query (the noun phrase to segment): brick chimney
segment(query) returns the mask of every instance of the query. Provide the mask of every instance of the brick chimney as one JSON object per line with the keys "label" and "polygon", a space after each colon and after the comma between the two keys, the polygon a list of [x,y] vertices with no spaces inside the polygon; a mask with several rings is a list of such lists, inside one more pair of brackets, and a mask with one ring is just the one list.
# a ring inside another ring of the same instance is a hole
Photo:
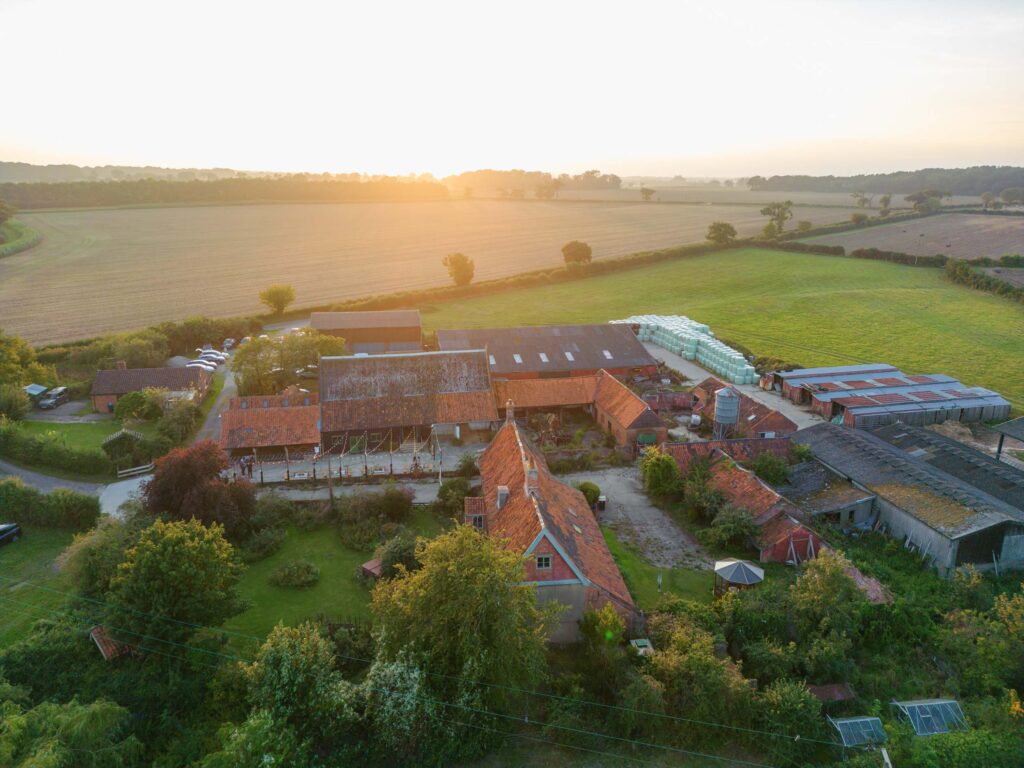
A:
{"label": "brick chimney", "polygon": [[127,365],[125,360],[120,360],[116,362],[116,369],[119,370],[127,370]]}
{"label": "brick chimney", "polygon": [[506,423],[514,423],[515,419],[514,410],[514,403],[512,399],[508,399],[506,402]]}

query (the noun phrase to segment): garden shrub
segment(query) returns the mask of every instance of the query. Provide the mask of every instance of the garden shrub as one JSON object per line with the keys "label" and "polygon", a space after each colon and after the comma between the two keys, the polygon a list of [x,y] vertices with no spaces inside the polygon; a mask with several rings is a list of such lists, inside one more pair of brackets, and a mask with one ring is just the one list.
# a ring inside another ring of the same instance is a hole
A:
{"label": "garden shrub", "polygon": [[402,565],[408,571],[416,570],[419,566],[416,554],[416,538],[411,532],[403,531],[389,539],[378,549],[377,556],[381,561],[381,575],[385,578],[393,577],[397,572],[397,566]]}
{"label": "garden shrub", "polygon": [[475,457],[471,454],[467,453],[462,455],[459,460],[456,471],[462,478],[471,479],[479,473]]}
{"label": "garden shrub", "polygon": [[728,547],[745,545],[748,539],[756,534],[758,529],[750,512],[744,509],[740,509],[727,505],[717,512],[710,527],[699,532],[699,536],[705,544],[720,549]]}
{"label": "garden shrub", "polygon": [[601,495],[601,489],[597,484],[589,481],[583,481],[575,484],[575,487],[582,492],[590,506],[593,507],[597,504],[599,496]]}
{"label": "garden shrub", "polygon": [[463,516],[464,502],[465,497],[471,495],[470,481],[464,477],[458,477],[443,481],[439,489],[436,501],[432,504],[432,510],[436,516],[457,520],[461,520]]}
{"label": "garden shrub", "polygon": [[31,408],[31,402],[27,394],[19,387],[15,385],[2,385],[0,389],[0,417],[4,417],[12,421],[19,421],[25,418]]}
{"label": "garden shrub", "polygon": [[785,460],[780,457],[768,452],[761,452],[747,465],[759,478],[772,485],[780,485],[785,483],[787,479],[787,465]]}
{"label": "garden shrub", "polygon": [[672,455],[662,452],[657,446],[644,450],[640,462],[640,469],[645,488],[650,495],[661,498],[671,498],[679,495],[682,489],[682,481],[679,467]]}
{"label": "garden shrub", "polygon": [[269,577],[269,581],[272,585],[281,587],[304,588],[311,586],[318,582],[320,577],[320,569],[311,562],[304,560],[296,560],[284,564],[275,570]]}
{"label": "garden shrub", "polygon": [[338,505],[337,516],[341,538],[346,545],[358,550],[369,550],[382,538],[385,525],[389,523],[400,523],[408,519],[412,508],[413,491],[409,488],[388,484],[383,491],[378,493],[361,491],[341,499]]}
{"label": "garden shrub", "polygon": [[251,563],[264,559],[275,553],[282,547],[286,537],[286,529],[275,527],[267,527],[251,535],[240,547],[240,556],[244,562]]}

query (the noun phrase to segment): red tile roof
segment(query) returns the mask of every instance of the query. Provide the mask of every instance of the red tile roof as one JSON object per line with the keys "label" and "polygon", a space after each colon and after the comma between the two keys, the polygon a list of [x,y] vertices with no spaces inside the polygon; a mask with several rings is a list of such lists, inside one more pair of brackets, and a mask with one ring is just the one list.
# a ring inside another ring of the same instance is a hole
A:
{"label": "red tile roof", "polygon": [[495,403],[499,409],[503,409],[508,401],[512,400],[516,408],[552,408],[591,405],[598,385],[598,375],[552,379],[529,379],[493,381]]}
{"label": "red tile roof", "polygon": [[[533,447],[512,422],[506,422],[479,460],[489,534],[508,540],[507,545],[515,551],[525,553],[544,530],[548,533],[592,586],[622,606],[632,609],[633,601],[603,537],[599,525],[582,493],[554,477],[548,469],[543,455]],[[498,486],[506,486],[510,493],[501,510],[497,508]],[[529,479],[527,470],[532,467],[537,477]]]}
{"label": "red tile roof", "polygon": [[226,451],[259,448],[281,447],[296,445],[314,445],[320,442],[319,421],[319,407],[315,405],[305,406],[257,408],[230,408],[222,413],[220,446]]}
{"label": "red tile roof", "polygon": [[666,426],[664,422],[647,404],[620,381],[603,369],[598,375],[598,384],[595,396],[595,405],[606,413],[623,428],[646,427],[658,428]]}
{"label": "red tile roof", "polygon": [[826,702],[835,702],[851,700],[857,697],[852,687],[847,683],[832,683],[834,684],[812,685],[808,685],[807,688],[819,701]]}
{"label": "red tile roof", "polygon": [[681,443],[670,442],[662,445],[662,449],[672,455],[683,473],[687,472],[690,464],[693,460],[713,455],[718,449],[739,462],[747,462],[762,453],[769,453],[786,459],[791,449],[791,441],[787,436],[779,438],[752,438],[717,440],[703,442]]}
{"label": "red tile roof", "polygon": [[112,369],[98,371],[91,388],[90,395],[120,395],[143,390],[149,388],[159,388],[174,391],[182,391],[194,388],[201,389],[208,385],[212,375],[207,371],[200,368],[176,367],[156,368]]}
{"label": "red tile roof", "polygon": [[321,427],[324,432],[357,431],[390,427],[496,421],[497,416],[485,352],[477,351],[445,352],[321,358]]}
{"label": "red tile roof", "polygon": [[732,506],[748,510],[760,526],[778,514],[799,514],[799,510],[783,497],[770,488],[751,471],[743,468],[723,452],[719,451],[711,464],[709,485],[720,492]]}
{"label": "red tile roof", "polygon": [[122,655],[128,650],[127,646],[123,645],[110,637],[103,625],[97,625],[91,629],[89,634],[99,649],[105,661],[109,661]]}
{"label": "red tile roof", "polygon": [[[772,409],[739,390],[735,390],[740,398],[739,420],[734,430],[740,435],[754,437],[761,433],[774,433],[778,435],[787,435],[797,431],[797,425],[782,413]],[[693,412],[706,414],[708,419],[713,417],[716,393],[729,385],[714,377],[709,377],[694,388],[693,392],[702,401]]]}
{"label": "red tile roof", "polygon": [[319,401],[319,394],[310,392],[294,392],[277,395],[265,396],[260,395],[232,398],[229,403],[229,409],[251,409],[262,408],[295,407],[307,405],[317,405]]}

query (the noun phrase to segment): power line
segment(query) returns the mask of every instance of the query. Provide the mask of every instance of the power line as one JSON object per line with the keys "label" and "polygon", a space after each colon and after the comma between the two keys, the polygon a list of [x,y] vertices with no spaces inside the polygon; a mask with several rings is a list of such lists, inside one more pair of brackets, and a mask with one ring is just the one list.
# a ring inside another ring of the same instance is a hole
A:
{"label": "power line", "polygon": [[[425,674],[435,677],[495,689],[587,706],[620,711],[694,725],[719,728],[752,735],[769,737],[774,739],[793,740],[794,736],[717,722],[700,720],[599,702],[591,700],[569,697],[511,686],[472,680],[468,678],[423,670]],[[334,655],[343,659],[372,665],[374,660],[345,654],[336,651]],[[829,746],[834,746],[834,742],[800,736],[801,741]],[[211,652],[226,659],[252,663],[253,660],[231,654],[222,654]],[[161,641],[193,651],[200,649],[172,641]],[[164,618],[142,611],[138,612],[144,615],[157,619]],[[215,630],[214,628],[184,622],[190,626]],[[50,591],[71,596],[75,594],[47,589]],[[22,583],[42,589],[46,588],[24,581]],[[95,602],[110,606],[114,605],[104,601],[94,600]],[[260,639],[250,635],[241,635],[256,640]]]}
{"label": "power line", "polygon": [[[608,739],[648,749],[659,749],[687,756],[715,760],[725,761],[754,768],[772,768],[766,764],[724,757],[651,742],[647,742],[585,729],[530,719],[526,717],[525,722],[548,728],[553,728],[588,737]],[[419,701],[462,710],[486,716],[503,718],[518,722],[525,721],[522,717],[446,701],[424,696],[413,696]],[[181,655],[164,652],[133,643],[133,647],[180,661],[186,661],[215,669],[220,667],[188,659]],[[51,614],[61,615],[84,626],[93,623],[88,618],[77,618],[71,614],[35,605],[33,607]],[[0,595],[0,601],[22,605],[29,605]],[[371,690],[390,693],[392,689],[371,686]],[[17,612],[40,618],[35,614],[14,608]],[[251,661],[241,657],[233,656],[237,661]],[[197,650],[185,646],[181,646],[189,650]],[[613,756],[613,753],[603,753]]]}

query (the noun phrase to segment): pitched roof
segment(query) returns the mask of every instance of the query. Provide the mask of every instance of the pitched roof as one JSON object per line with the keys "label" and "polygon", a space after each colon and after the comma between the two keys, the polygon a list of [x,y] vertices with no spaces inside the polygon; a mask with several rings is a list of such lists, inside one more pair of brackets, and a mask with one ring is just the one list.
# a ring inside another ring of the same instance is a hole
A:
{"label": "pitched roof", "polygon": [[802,430],[794,435],[794,441],[810,446],[816,459],[904,510],[946,537],[954,539],[977,532],[1010,520],[1024,521],[1024,513],[1009,504],[962,480],[892,445],[873,433],[824,422]]}
{"label": "pitched roof", "polygon": [[321,425],[324,432],[376,429],[394,426],[412,426],[474,422],[497,420],[497,415],[485,353],[481,349],[455,352],[437,352],[368,356],[322,357],[320,364]]}
{"label": "pitched roof", "polygon": [[[633,601],[603,537],[599,526],[582,492],[554,478],[547,466],[543,454],[536,450],[520,432],[514,422],[506,422],[482,455],[479,462],[484,493],[483,498],[488,513],[487,528],[490,534],[507,540],[507,545],[515,551],[525,553],[542,532],[546,532],[590,584],[623,605],[632,607]],[[497,508],[498,486],[508,487],[509,495],[501,509]],[[536,479],[527,478],[530,467],[536,469]]]}
{"label": "pitched roof", "polygon": [[319,424],[319,407],[315,405],[303,406],[255,408],[248,409],[230,408],[221,414],[221,447],[228,451],[233,450],[319,444],[320,439]]}
{"label": "pitched roof", "polygon": [[709,486],[720,492],[732,506],[749,511],[758,525],[762,525],[772,518],[782,514],[799,514],[799,510],[787,500],[758,478],[754,472],[741,467],[722,451],[718,451],[710,466]]}
{"label": "pitched roof", "polygon": [[229,409],[284,408],[316,405],[320,402],[318,393],[302,391],[297,391],[267,396],[259,395],[247,396],[232,398],[229,402]]}
{"label": "pitched roof", "polygon": [[1022,441],[1024,441],[1024,417],[1021,417],[993,426],[992,429],[1006,436]]}
{"label": "pitched roof", "polygon": [[103,625],[97,625],[90,629],[89,634],[99,650],[105,661],[109,661],[122,655],[130,649],[127,646],[123,645],[111,637]]}
{"label": "pitched roof", "polygon": [[613,419],[625,429],[643,427],[658,428],[666,426],[664,421],[639,397],[621,382],[603,369],[598,375],[598,384],[595,396],[595,405],[603,410]]}
{"label": "pitched roof", "polygon": [[330,330],[421,327],[420,311],[413,309],[401,310],[334,312],[313,312],[310,316],[311,327],[318,330]]}
{"label": "pitched roof", "polygon": [[581,406],[593,403],[599,377],[595,375],[584,376],[549,379],[518,379],[493,381],[493,388],[496,406],[503,409],[510,399],[516,408],[548,408]]}
{"label": "pitched roof", "polygon": [[644,347],[629,326],[617,324],[591,324],[589,325],[537,326],[437,331],[438,344],[441,350],[486,349],[491,360],[491,372],[496,375],[530,372],[547,372],[596,371],[602,368],[639,368],[656,366],[657,362]]}
{"label": "pitched roof", "polygon": [[873,430],[873,434],[917,460],[928,464],[1023,511],[1024,507],[1024,472],[994,458],[968,445],[927,429],[897,423]]}
{"label": "pitched roof", "polygon": [[[737,389],[731,388],[739,396],[740,406],[736,431],[748,436],[754,436],[759,433],[791,434],[797,430],[797,425],[782,413],[771,408]],[[714,377],[709,377],[695,387],[693,393],[705,401],[694,412],[713,414],[715,399],[719,391],[731,386]]]}
{"label": "pitched roof", "polygon": [[179,391],[194,388],[198,389],[208,384],[212,374],[200,368],[177,367],[154,368],[112,369],[97,371],[91,390],[91,395],[119,395],[143,390],[147,388],[159,388],[175,391]]}
{"label": "pitched roof", "polygon": [[777,437],[775,438],[747,438],[705,441],[706,442],[668,442],[662,445],[662,449],[673,457],[682,472],[687,472],[691,462],[697,459],[710,456],[719,450],[739,462],[748,462],[762,453],[769,453],[783,458],[789,455],[791,444],[789,437]]}
{"label": "pitched roof", "polygon": [[530,379],[500,380],[493,383],[496,406],[503,409],[510,399],[516,407],[531,408],[544,408],[580,406],[595,404],[607,413],[610,417],[624,428],[663,427],[665,423],[650,407],[647,403],[611,374],[601,369],[596,375],[551,379]]}

